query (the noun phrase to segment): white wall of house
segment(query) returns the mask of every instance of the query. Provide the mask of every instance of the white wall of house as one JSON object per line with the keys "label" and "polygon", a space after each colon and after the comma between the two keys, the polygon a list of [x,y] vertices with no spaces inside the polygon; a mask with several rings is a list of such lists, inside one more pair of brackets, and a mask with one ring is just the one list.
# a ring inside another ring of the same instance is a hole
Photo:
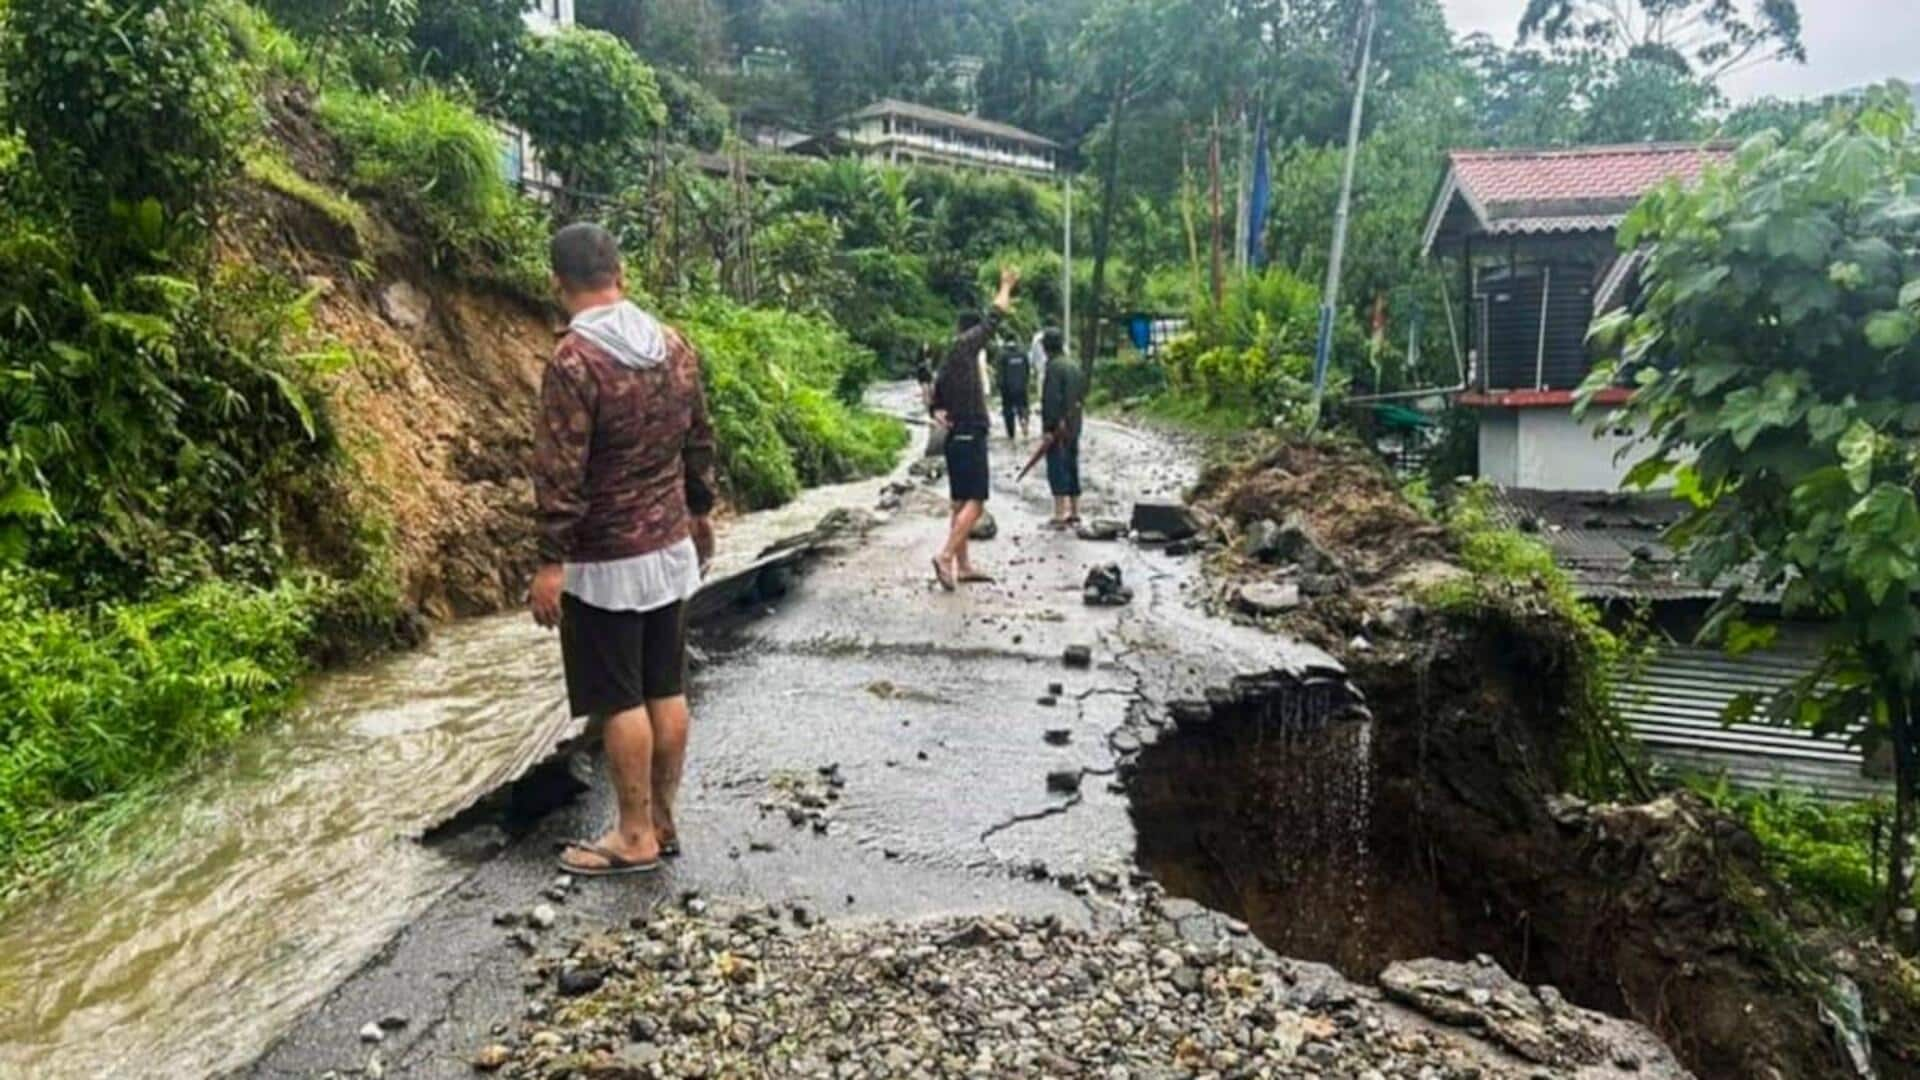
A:
{"label": "white wall of house", "polygon": [[532,0],[523,17],[533,33],[550,33],[575,24],[575,0]]}
{"label": "white wall of house", "polygon": [[1630,437],[1616,432],[1595,433],[1592,414],[1584,421],[1575,421],[1570,406],[1508,409],[1485,409],[1480,412],[1479,437],[1480,476],[1503,487],[1569,491],[1617,491],[1637,458],[1615,458],[1618,451],[1630,444]]}

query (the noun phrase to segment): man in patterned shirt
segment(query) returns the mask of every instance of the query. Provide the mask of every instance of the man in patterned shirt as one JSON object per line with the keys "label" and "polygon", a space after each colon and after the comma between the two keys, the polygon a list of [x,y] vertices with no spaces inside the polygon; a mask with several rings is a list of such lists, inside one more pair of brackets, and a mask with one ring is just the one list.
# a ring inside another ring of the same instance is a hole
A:
{"label": "man in patterned shirt", "polygon": [[559,861],[569,874],[596,876],[647,872],[680,851],[674,813],[690,718],[684,692],[686,607],[712,554],[714,440],[707,414],[698,356],[683,336],[625,299],[623,264],[615,239],[598,225],[581,223],[561,229],[550,244],[555,288],[572,321],[544,373],[533,472],[541,525],[541,565],[529,593],[533,615],[542,626],[559,629],[572,713],[604,725],[604,744],[619,814],[614,827],[597,839],[570,842]]}

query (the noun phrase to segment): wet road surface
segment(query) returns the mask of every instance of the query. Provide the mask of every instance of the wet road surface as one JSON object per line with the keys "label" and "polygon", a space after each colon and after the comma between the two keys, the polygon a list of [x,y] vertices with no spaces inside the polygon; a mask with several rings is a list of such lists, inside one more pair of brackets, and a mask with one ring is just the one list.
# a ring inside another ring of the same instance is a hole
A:
{"label": "wet road surface", "polygon": [[[1031,877],[1036,862],[1052,875],[1132,871],[1135,838],[1124,797],[1109,785],[1119,756],[1150,736],[1165,703],[1246,672],[1334,665],[1321,653],[1206,619],[1185,602],[1199,565],[1131,544],[1086,542],[1042,528],[1049,508],[1044,479],[1012,480],[1025,454],[995,439],[997,540],[976,545],[976,562],[1001,580],[948,596],[932,589],[928,561],[945,527],[944,483],[918,489],[866,539],[818,563],[787,598],[720,642],[694,679],[695,732],[679,816],[688,854],[653,878],[584,882],[558,908],[560,927],[618,925],[656,904],[689,894],[758,901],[821,918],[852,919],[1016,911],[1099,920],[1102,902]],[[554,878],[555,842],[597,831],[611,812],[603,782],[473,872],[253,1065],[248,1076],[289,1077],[365,1067],[376,1053],[389,1075],[468,1077],[468,1058],[498,1024],[514,1019],[525,955],[496,917],[528,913]],[[1176,498],[1196,468],[1191,450],[1159,434],[1093,424],[1086,452],[1089,516],[1125,516],[1134,498]],[[1088,567],[1117,561],[1138,598],[1127,609],[1086,608],[1079,592]],[[818,788],[823,769],[842,778],[822,833],[785,813],[794,786]],[[364,1025],[390,1015],[408,1023],[375,1050],[358,1041]],[[1073,671],[1060,658],[1071,644],[1093,647],[1094,667]],[[1063,771],[1082,777],[1077,794],[1050,790],[1048,775]],[[1048,741],[1053,728],[1071,732],[1065,746]],[[1055,705],[1041,703],[1055,683],[1064,691]]]}

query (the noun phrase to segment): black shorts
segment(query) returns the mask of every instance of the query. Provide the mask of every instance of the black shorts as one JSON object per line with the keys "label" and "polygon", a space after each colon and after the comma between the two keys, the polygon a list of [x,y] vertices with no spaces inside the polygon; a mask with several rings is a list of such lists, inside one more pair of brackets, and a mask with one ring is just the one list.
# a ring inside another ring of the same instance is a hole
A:
{"label": "black shorts", "polygon": [[574,716],[605,717],[639,707],[647,702],[680,696],[684,691],[686,660],[686,604],[679,602],[647,612],[612,611],[595,607],[567,594],[562,597],[561,645],[570,707]]}
{"label": "black shorts", "polygon": [[949,432],[946,442],[945,454],[949,478],[951,499],[955,502],[987,501],[990,491],[990,480],[987,430],[970,428],[957,428]]}
{"label": "black shorts", "polygon": [[1070,441],[1050,447],[1046,456],[1049,485],[1053,496],[1061,498],[1081,496],[1080,465],[1080,449],[1078,437]]}

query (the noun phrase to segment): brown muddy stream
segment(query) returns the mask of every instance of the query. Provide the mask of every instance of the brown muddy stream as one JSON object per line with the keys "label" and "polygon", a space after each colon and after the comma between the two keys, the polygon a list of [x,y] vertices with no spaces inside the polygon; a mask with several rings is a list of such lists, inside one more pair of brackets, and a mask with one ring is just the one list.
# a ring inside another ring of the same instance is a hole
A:
{"label": "brown muddy stream", "polygon": [[[557,643],[519,613],[443,627],[425,649],[364,668],[314,679],[300,713],[275,729],[252,735],[201,774],[185,781],[147,816],[118,825],[103,846],[97,872],[5,911],[0,943],[0,1077],[195,1077],[240,1067],[262,1052],[274,1037],[466,873],[461,863],[413,839],[515,757],[546,714],[562,702]],[[810,491],[787,507],[734,520],[724,530],[718,572],[745,563],[769,543],[806,530],[831,508],[872,507],[879,480]]]}

